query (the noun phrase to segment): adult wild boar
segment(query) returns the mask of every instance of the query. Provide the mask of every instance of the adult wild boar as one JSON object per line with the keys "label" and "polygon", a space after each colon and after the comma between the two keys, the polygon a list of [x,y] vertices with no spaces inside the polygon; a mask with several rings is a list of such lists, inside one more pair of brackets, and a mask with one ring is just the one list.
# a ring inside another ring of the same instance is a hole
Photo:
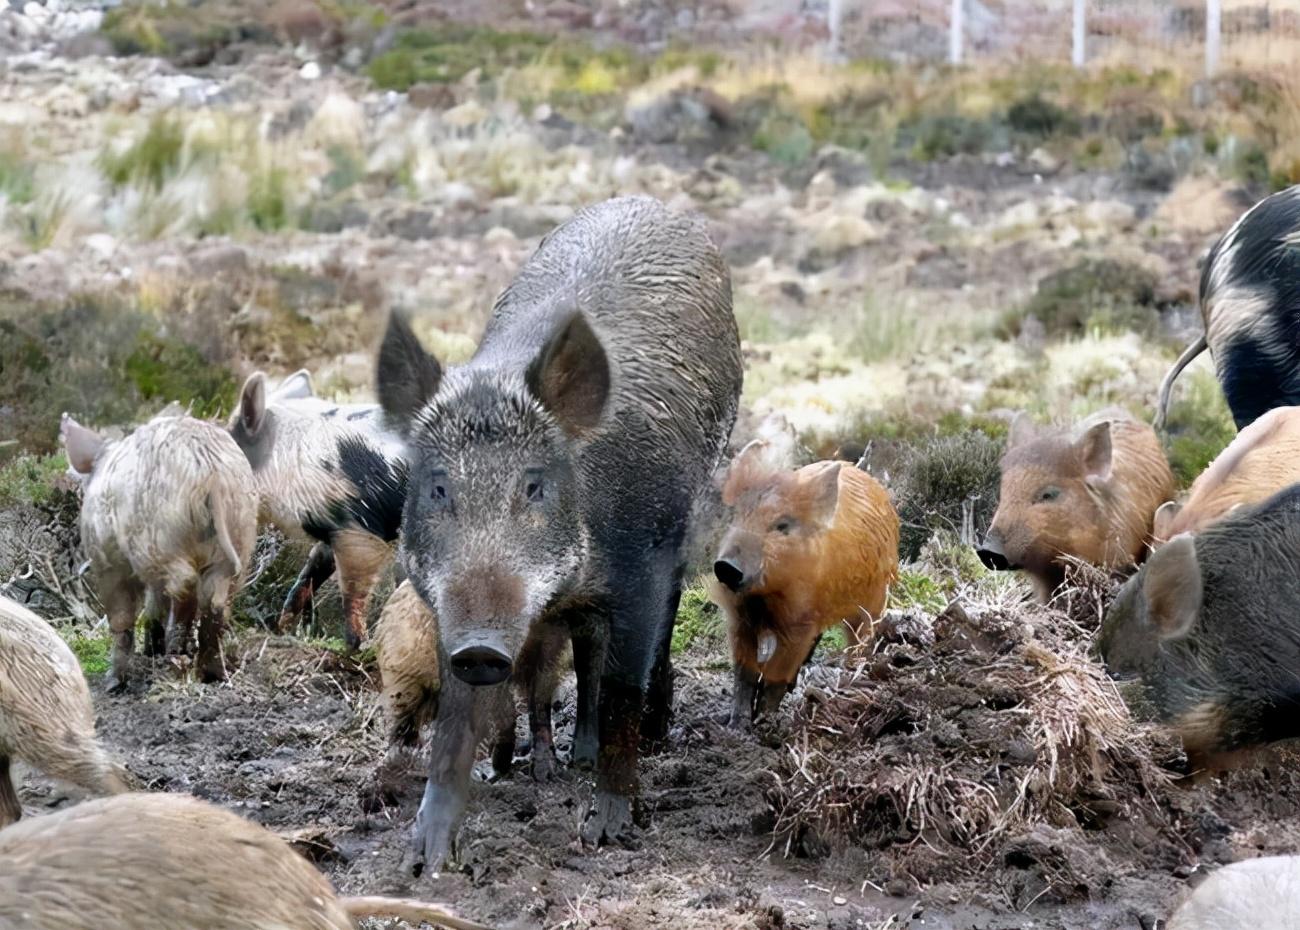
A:
{"label": "adult wild boar", "polygon": [[15,601],[0,596],[0,828],[20,819],[23,812],[10,775],[11,758],[20,758],[49,775],[95,791],[110,794],[126,791],[131,779],[125,769],[109,757],[96,738],[94,714],[90,694],[79,663],[67,644],[46,622]]}
{"label": "adult wild boar", "polygon": [[1173,385],[1182,369],[1207,348],[1211,351],[1221,386],[1239,430],[1273,407],[1300,405],[1300,253],[1295,246],[1300,229],[1300,185],[1266,197],[1245,213],[1212,248],[1203,266],[1199,296],[1204,332],[1171,367],[1160,388],[1156,427],[1163,427]]}
{"label": "adult wild boar", "polygon": [[1139,564],[1146,555],[1155,509],[1173,496],[1174,480],[1155,431],[1119,410],[1105,410],[1086,419],[1073,430],[1038,433],[1023,413],[1014,420],[1001,466],[999,506],[978,553],[985,566],[999,570],[1024,570],[1030,577],[1040,600],[1047,600],[1063,580],[1065,559],[1070,556],[1104,568],[1117,569]]}
{"label": "adult wild boar", "polygon": [[1155,518],[1154,535],[1158,544],[1181,533],[1196,532],[1241,505],[1262,501],[1278,491],[1300,481],[1300,407],[1281,407],[1269,411],[1243,429],[1193,484],[1185,503],[1167,502],[1158,509]]}
{"label": "adult wild boar", "polygon": [[579,693],[575,761],[597,765],[597,792],[581,832],[591,843],[616,838],[630,829],[643,710],[648,733],[666,732],[671,692],[668,648],[683,575],[683,550],[693,503],[719,460],[736,414],[743,370],[726,266],[699,218],[675,214],[651,198],[629,196],[586,208],[549,234],[497,301],[480,346],[468,363],[445,371],[421,346],[402,316],[392,316],[377,362],[380,404],[409,441],[411,475],[402,528],[402,554],[408,578],[437,615],[452,675],[467,683],[488,687],[507,679],[533,626],[550,622],[571,630]]}
{"label": "adult wild boar", "polygon": [[755,440],[738,455],[728,473],[723,492],[724,503],[734,509],[735,517],[721,544],[713,570],[717,580],[710,593],[728,619],[735,679],[731,727],[747,728],[757,712],[774,712],[812,653],[823,632],[843,621],[853,643],[869,639],[871,624],[883,614],[889,585],[898,577],[899,520],[883,487],[865,472],[843,462],[819,462],[794,471],[773,468],[764,462],[764,444]]}
{"label": "adult wild boar", "polygon": [[1154,710],[1181,734],[1192,770],[1227,766],[1234,752],[1300,735],[1300,716],[1295,713],[1300,691],[1295,670],[1300,667],[1300,627],[1295,610],[1300,593],[1300,488],[1294,485],[1260,504],[1242,507],[1196,534],[1178,535],[1153,553],[1141,570],[1124,585],[1104,618],[1097,645],[1110,673],[1118,677],[1139,677]]}
{"label": "adult wild boar", "polygon": [[[220,640],[229,601],[242,584],[255,542],[257,505],[249,463],[227,433],[215,425],[186,416],[158,416],[119,441],[106,441],[65,414],[60,427],[71,468],[84,478],[81,532],[97,593],[106,610],[114,641],[110,688],[121,688],[127,681],[138,612],[147,589],[152,608],[168,611],[167,652],[188,652],[194,619],[199,618],[197,668],[203,681],[224,679]],[[155,623],[150,643],[156,653],[160,646]]]}
{"label": "adult wild boar", "polygon": [[325,877],[271,831],[218,807],[180,794],[128,794],[90,802],[27,821],[0,832],[0,928],[30,930],[355,930],[361,917],[398,917],[417,927],[423,922],[456,930],[489,930],[481,925],[454,917],[439,905],[382,897],[338,897]]}
{"label": "adult wild boar", "polygon": [[269,392],[264,373],[254,373],[244,384],[238,409],[230,425],[230,433],[250,462],[263,517],[291,538],[316,540],[307,562],[286,598],[279,627],[285,633],[312,603],[315,591],[338,569],[346,621],[345,640],[355,650],[365,638],[367,610],[374,587],[391,560],[405,498],[406,466],[400,441],[383,430],[378,405],[335,405],[314,396],[308,372],[299,370]]}
{"label": "adult wild boar", "polygon": [[1169,921],[1167,930],[1267,930],[1291,930],[1300,925],[1300,856],[1273,856],[1235,862],[1214,872],[1200,884]]}

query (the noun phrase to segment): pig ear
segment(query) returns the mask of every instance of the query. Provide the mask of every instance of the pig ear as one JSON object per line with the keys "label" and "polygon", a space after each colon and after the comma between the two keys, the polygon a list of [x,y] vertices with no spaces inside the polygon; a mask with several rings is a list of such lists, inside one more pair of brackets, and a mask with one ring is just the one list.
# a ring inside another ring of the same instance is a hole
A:
{"label": "pig ear", "polygon": [[813,495],[812,502],[812,512],[820,523],[829,525],[833,520],[837,508],[839,493],[839,483],[841,468],[846,467],[844,462],[829,462],[811,479]]}
{"label": "pig ear", "polygon": [[65,413],[61,416],[60,433],[64,443],[69,463],[73,470],[82,475],[86,475],[92,472],[95,460],[104,445],[104,440],[95,432],[79,424],[69,414]]}
{"label": "pig ear", "polygon": [[248,436],[256,436],[264,426],[266,415],[266,378],[262,372],[256,372],[247,379],[241,392],[239,410],[240,422]]}
{"label": "pig ear", "polygon": [[594,428],[599,422],[609,394],[611,380],[608,359],[598,338],[581,312],[575,312],[560,327],[530,366],[526,374],[526,382],[530,391],[559,422],[566,433],[575,436]]}
{"label": "pig ear", "polygon": [[1202,575],[1197,561],[1194,535],[1185,533],[1177,536],[1154,553],[1147,562],[1143,586],[1150,619],[1160,639],[1180,638],[1188,633],[1200,612],[1203,596]]}
{"label": "pig ear", "polygon": [[275,390],[271,393],[271,397],[276,400],[288,400],[309,398],[315,396],[311,375],[307,369],[301,369],[282,380]]}
{"label": "pig ear", "polygon": [[1106,481],[1110,477],[1112,457],[1111,421],[1105,420],[1090,427],[1077,444],[1083,464],[1086,478]]}
{"label": "pig ear", "polygon": [[1155,513],[1154,517],[1153,536],[1157,541],[1164,541],[1169,539],[1175,521],[1182,509],[1182,505],[1174,501],[1167,501],[1160,506]]}
{"label": "pig ear", "polygon": [[419,412],[436,393],[442,376],[442,369],[437,359],[424,350],[404,314],[394,310],[390,315],[388,325],[379,351],[377,367],[377,391],[380,404],[391,425],[404,430]]}
{"label": "pig ear", "polygon": [[732,460],[726,471],[722,491],[723,502],[728,506],[734,506],[742,490],[748,486],[756,475],[768,471],[765,458],[770,444],[764,439],[753,439],[743,447]]}
{"label": "pig ear", "polygon": [[1009,428],[1007,446],[1009,450],[1025,444],[1032,440],[1036,431],[1032,420],[1027,413],[1021,411],[1014,417]]}

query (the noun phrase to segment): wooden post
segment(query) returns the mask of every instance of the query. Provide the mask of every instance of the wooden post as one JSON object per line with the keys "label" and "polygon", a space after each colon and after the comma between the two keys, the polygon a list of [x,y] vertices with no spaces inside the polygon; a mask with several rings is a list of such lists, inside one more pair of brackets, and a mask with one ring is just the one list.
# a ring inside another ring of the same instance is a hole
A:
{"label": "wooden post", "polygon": [[949,60],[951,64],[960,64],[963,57],[963,34],[964,26],[963,22],[964,8],[964,0],[951,0],[949,47]]}
{"label": "wooden post", "polygon": [[1080,68],[1084,66],[1086,58],[1085,42],[1086,24],[1086,0],[1073,0],[1072,60],[1074,67]]}
{"label": "wooden post", "polygon": [[1206,0],[1206,77],[1212,77],[1217,73],[1220,56],[1221,30],[1221,0]]}
{"label": "wooden post", "polygon": [[829,0],[828,7],[828,44],[827,55],[830,60],[835,61],[841,60],[842,54],[842,25],[845,0]]}

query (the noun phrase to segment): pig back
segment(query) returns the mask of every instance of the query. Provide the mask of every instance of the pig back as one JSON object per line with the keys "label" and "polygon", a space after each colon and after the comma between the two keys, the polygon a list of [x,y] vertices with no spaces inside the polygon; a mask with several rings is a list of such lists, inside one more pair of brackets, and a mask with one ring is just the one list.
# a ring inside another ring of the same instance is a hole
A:
{"label": "pig back", "polygon": [[[1112,458],[1110,486],[1112,490],[1108,503],[1112,539],[1121,551],[1108,558],[1109,563],[1141,562],[1146,553],[1156,509],[1174,495],[1174,479],[1158,437],[1150,426],[1125,416],[1111,416]],[[1085,420],[1081,428],[1085,430],[1094,420]]]}
{"label": "pig back", "polygon": [[548,336],[577,309],[589,322],[608,358],[612,386],[599,424],[583,442],[579,468],[592,508],[627,507],[629,497],[690,499],[711,473],[724,450],[736,413],[742,377],[739,337],[732,309],[730,280],[726,265],[699,217],[675,213],[651,197],[625,197],[588,207],[548,235],[497,303],[479,349],[469,366],[523,368],[536,356]]}
{"label": "pig back", "polygon": [[878,619],[883,611],[887,589],[897,576],[899,541],[899,519],[884,488],[873,478],[862,470],[843,464],[840,468],[837,504],[818,574],[818,596],[823,600],[826,616],[835,620],[856,617],[859,607]]}
{"label": "pig back", "polygon": [[163,794],[130,794],[84,803],[64,811],[22,821],[0,833],[0,927],[22,927],[28,930],[176,930],[180,928],[236,930],[350,930],[355,926],[337,901],[328,880],[272,833],[231,813],[184,796]]}
{"label": "pig back", "polygon": [[7,598],[0,597],[0,755],[15,754],[30,758],[21,751],[32,748],[28,743],[39,738],[73,744],[94,734],[94,717],[90,694],[79,664],[69,647],[49,625],[26,608]]}

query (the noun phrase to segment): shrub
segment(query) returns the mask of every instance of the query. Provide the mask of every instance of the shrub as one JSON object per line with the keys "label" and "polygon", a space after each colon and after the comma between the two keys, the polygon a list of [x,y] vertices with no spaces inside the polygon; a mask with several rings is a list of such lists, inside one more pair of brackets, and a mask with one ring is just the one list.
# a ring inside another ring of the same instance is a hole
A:
{"label": "shrub", "polygon": [[1008,109],[1007,122],[1010,128],[1018,132],[1044,138],[1055,135],[1075,135],[1080,131],[1081,125],[1077,115],[1035,93],[1015,101]]}
{"label": "shrub", "polygon": [[1030,316],[1037,319],[1050,337],[1079,336],[1091,331],[1116,332],[1133,331],[1151,335],[1159,325],[1159,309],[1156,302],[1158,279],[1154,273],[1139,265],[1108,258],[1085,260],[1043,278],[1027,305],[1003,318],[1004,335],[1012,337],[1019,335],[1023,321]]}
{"label": "shrub", "polygon": [[454,83],[477,69],[484,80],[495,77],[508,68],[523,66],[537,59],[551,42],[546,37],[526,32],[502,32],[478,27],[448,26],[435,29],[411,29],[398,36],[393,48],[371,61],[367,69],[369,76],[380,88],[404,91],[418,83]]}
{"label": "shrub", "polygon": [[697,583],[685,589],[682,594],[672,635],[671,654],[678,655],[690,649],[697,643],[704,645],[711,651],[725,640],[725,631],[719,610],[710,600],[703,585]]}
{"label": "shrub", "polygon": [[1213,374],[1207,371],[1186,372],[1179,383],[1167,417],[1165,443],[1172,471],[1181,486],[1188,486],[1236,436],[1236,427],[1219,385]]}
{"label": "shrub", "polygon": [[990,525],[997,504],[1000,479],[999,464],[1003,443],[980,431],[971,431],[920,441],[904,452],[894,493],[900,520],[900,555],[906,561],[915,561],[927,541],[938,531],[966,534],[965,542],[974,543]]}
{"label": "shrub", "polygon": [[151,119],[145,133],[122,151],[107,150],[100,156],[100,167],[106,177],[116,188],[132,183],[149,185],[155,190],[161,190],[165,182],[179,170],[184,144],[184,133],[180,122],[166,113],[159,113]]}

